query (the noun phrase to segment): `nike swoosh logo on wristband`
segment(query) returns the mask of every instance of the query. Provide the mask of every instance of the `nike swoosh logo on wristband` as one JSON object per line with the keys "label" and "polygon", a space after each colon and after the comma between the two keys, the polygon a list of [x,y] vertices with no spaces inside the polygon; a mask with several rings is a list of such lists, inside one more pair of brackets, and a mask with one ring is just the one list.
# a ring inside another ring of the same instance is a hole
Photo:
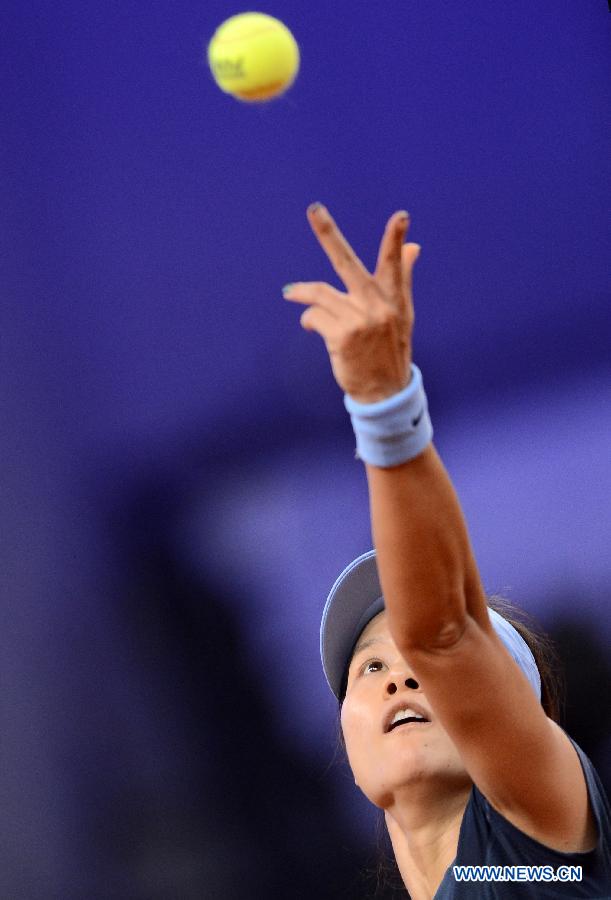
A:
{"label": "nike swoosh logo on wristband", "polygon": [[413,427],[417,427],[424,413],[424,406],[420,411],[417,416],[413,418],[411,423]]}

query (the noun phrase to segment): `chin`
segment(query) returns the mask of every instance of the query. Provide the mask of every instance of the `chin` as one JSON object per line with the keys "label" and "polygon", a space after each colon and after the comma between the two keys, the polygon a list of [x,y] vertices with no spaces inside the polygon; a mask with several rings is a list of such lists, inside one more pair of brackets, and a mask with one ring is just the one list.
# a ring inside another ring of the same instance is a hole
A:
{"label": "chin", "polygon": [[382,762],[379,757],[371,762],[370,773],[375,773],[375,777],[357,779],[359,786],[367,798],[378,808],[387,809],[393,805],[399,795],[405,794],[406,800],[416,787],[424,788],[428,785],[432,788],[443,783],[447,792],[450,782],[453,789],[462,789],[470,785],[471,781],[460,757],[437,752],[428,742],[415,745],[393,748],[393,753]]}
{"label": "chin", "polygon": [[403,792],[413,790],[415,786],[425,784],[427,780],[434,777],[432,768],[423,761],[419,764],[412,760],[397,759],[382,769],[378,768],[375,774],[375,781],[363,779],[358,782],[360,789],[371,803],[381,809],[387,809],[393,805],[398,795]]}

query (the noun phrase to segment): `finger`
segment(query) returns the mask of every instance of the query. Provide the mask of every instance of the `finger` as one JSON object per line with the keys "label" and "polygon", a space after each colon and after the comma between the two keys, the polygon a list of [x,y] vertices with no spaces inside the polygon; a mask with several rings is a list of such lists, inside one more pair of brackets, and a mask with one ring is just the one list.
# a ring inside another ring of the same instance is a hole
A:
{"label": "finger", "polygon": [[401,262],[403,283],[407,286],[408,291],[412,291],[413,269],[416,262],[419,257],[421,250],[421,246],[415,243],[409,243],[402,246],[401,251]]}
{"label": "finger", "polygon": [[402,246],[410,223],[409,214],[405,211],[394,213],[388,221],[380,245],[375,272],[376,279],[389,298],[400,297],[404,284],[404,277],[402,269]]}
{"label": "finger", "polygon": [[371,281],[371,276],[343,235],[328,211],[322,204],[312,204],[308,209],[307,213],[310,226],[330,261],[335,271],[342,280],[349,291],[362,291],[363,287]]}
{"label": "finger", "polygon": [[302,314],[300,318],[300,325],[307,331],[313,331],[318,333],[326,342],[331,340],[339,334],[338,320],[326,310],[316,306],[309,306]]}
{"label": "finger", "polygon": [[283,294],[286,300],[297,303],[317,305],[325,309],[336,318],[349,307],[357,312],[359,308],[349,295],[341,292],[324,282],[307,282],[288,285],[283,288]]}

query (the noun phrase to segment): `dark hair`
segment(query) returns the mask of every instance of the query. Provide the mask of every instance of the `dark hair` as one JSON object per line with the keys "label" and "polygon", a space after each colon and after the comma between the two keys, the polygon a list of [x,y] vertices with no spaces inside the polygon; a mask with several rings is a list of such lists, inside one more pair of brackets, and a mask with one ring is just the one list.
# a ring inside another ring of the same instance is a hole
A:
{"label": "dark hair", "polygon": [[[518,632],[527,644],[533,655],[541,678],[541,704],[547,716],[559,724],[564,714],[564,700],[565,684],[559,655],[552,641],[541,629],[531,616],[505,598],[498,595],[492,595],[487,598],[488,606],[504,617]],[[369,879],[373,876],[375,880],[372,897],[388,898],[398,896],[406,897],[406,891],[395,859],[382,812],[380,812],[376,827],[376,843],[377,855],[375,867],[366,871],[364,875]],[[338,719],[338,741],[346,760],[346,750],[340,719]],[[345,695],[347,683],[347,667],[344,676],[339,708],[340,714]]]}

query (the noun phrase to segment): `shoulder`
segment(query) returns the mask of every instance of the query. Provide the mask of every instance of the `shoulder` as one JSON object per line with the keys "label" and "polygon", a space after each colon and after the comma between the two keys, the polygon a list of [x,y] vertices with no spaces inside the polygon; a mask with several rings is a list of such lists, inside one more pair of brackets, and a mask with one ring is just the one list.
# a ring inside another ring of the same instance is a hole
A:
{"label": "shoulder", "polygon": [[[543,896],[562,898],[588,897],[599,898],[611,896],[611,818],[609,802],[597,772],[588,757],[575,742],[571,741],[582,765],[590,803],[598,830],[596,846],[586,853],[565,853],[546,846],[523,832],[497,810],[474,784],[464,812],[459,836],[456,859],[447,870],[434,900],[469,900],[477,888],[477,896],[483,900],[515,897],[516,884],[511,881],[523,881],[526,868],[541,873],[540,881],[530,879],[519,885],[520,895],[527,900],[536,900]],[[485,865],[503,873],[501,880],[481,880],[457,877],[457,866],[465,873],[472,867],[479,869]],[[560,870],[570,873],[571,881],[557,880],[556,875]]]}
{"label": "shoulder", "polygon": [[568,738],[575,749],[583,770],[591,812],[596,826],[595,842],[593,847],[585,852],[565,852],[549,846],[537,840],[523,831],[496,809],[493,805],[475,785],[465,812],[464,825],[459,841],[457,858],[473,852],[481,853],[480,860],[484,859],[492,864],[505,865],[553,866],[556,870],[561,865],[580,866],[585,884],[591,883],[593,889],[607,891],[607,893],[590,893],[582,896],[611,896],[611,808],[602,783],[592,763],[576,742]]}

